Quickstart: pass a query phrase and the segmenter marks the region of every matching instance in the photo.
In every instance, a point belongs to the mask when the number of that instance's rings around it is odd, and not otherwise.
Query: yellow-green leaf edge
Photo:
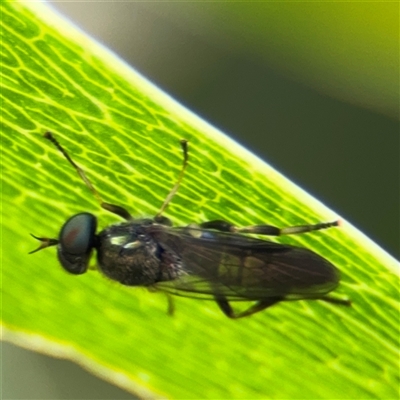
[[[56,236],[60,226],[73,212],[88,211],[98,214],[101,228],[116,220],[101,209],[70,167],[42,136],[45,130],[52,130],[90,177],[106,201],[125,205],[136,215],[154,215],[177,176],[182,161],[178,141],[182,136],[190,141],[190,166],[181,189],[167,213],[176,225],[223,217],[241,226],[265,222],[282,226],[334,219],[338,217],[254,156],[183,108],[107,51],[60,18],[43,4],[2,3],[1,19],[3,40],[1,95],[2,99],[2,339],[49,354],[73,359],[104,378],[144,398],[396,398],[398,394],[398,263],[347,223],[340,229],[280,239],[284,242],[307,246],[335,263],[342,270],[343,281],[337,295],[353,299],[353,306],[348,308],[317,302],[298,302],[279,305],[247,319],[232,321],[224,317],[213,303],[178,298],[175,317],[166,315],[166,301],[162,295],[125,287],[108,281],[95,272],[73,278],[60,269],[53,248],[28,257],[27,253],[37,245],[28,234]]]

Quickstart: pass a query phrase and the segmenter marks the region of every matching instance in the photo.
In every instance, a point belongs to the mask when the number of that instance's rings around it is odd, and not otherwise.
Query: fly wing
[[[272,297],[308,298],[319,297],[335,288],[339,281],[339,274],[337,269],[329,262],[310,250],[271,242],[239,234],[229,233],[185,227],[181,228],[152,227],[159,231],[153,233],[160,245],[179,256],[183,267],[183,275],[177,279],[170,281],[157,283],[155,287],[176,295],[206,299],[211,299],[216,295],[222,296],[231,301],[248,300],[260,300]]]

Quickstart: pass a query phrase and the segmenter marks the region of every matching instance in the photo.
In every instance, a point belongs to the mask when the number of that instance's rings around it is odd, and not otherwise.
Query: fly
[[[224,220],[216,220],[172,228],[172,222],[162,214],[178,190],[188,164],[188,143],[185,139],[180,141],[183,152],[183,165],[176,183],[167,196],[155,218],[134,219],[126,209],[120,206],[104,202],[84,172],[72,159],[50,132],[46,132],[44,137],[53,143],[75,170],[103,208],[126,221],[114,224],[97,233],[97,219],[93,214],[85,212],[74,215],[63,224],[57,239],[32,236],[41,242],[39,247],[31,253],[53,246],[57,246],[58,259],[64,269],[71,274],[79,275],[87,271],[93,250],[97,252],[97,268],[109,278],[128,286],[143,286],[153,290],[161,290],[169,294],[206,300],[214,300],[225,315],[230,318],[239,318],[252,315],[282,301],[310,299],[322,300],[327,302],[348,305],[350,301],[326,296],[338,286],[340,278],[338,269],[327,260],[308,249],[268,241],[252,237],[247,234],[278,236],[290,234],[299,234],[338,226],[338,221],[282,228],[269,225],[238,227]],[[253,302],[245,311],[235,311],[230,303],[240,301]]]

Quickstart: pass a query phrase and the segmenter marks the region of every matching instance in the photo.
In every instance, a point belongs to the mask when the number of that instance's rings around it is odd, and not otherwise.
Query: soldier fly
[[[64,269],[70,273],[78,275],[87,272],[93,249],[97,251],[97,268],[107,277],[128,286],[143,286],[181,296],[214,301],[228,318],[239,318],[252,315],[282,301],[309,299],[315,299],[333,303],[349,305],[349,301],[325,296],[338,286],[340,278],[338,269],[324,258],[307,249],[268,241],[252,237],[246,234],[269,235],[274,236],[303,233],[338,226],[338,221],[282,228],[266,225],[238,227],[226,221],[216,220],[172,228],[172,222],[162,215],[179,188],[188,164],[188,142],[182,139],[183,165],[177,181],[154,218],[134,219],[124,207],[104,202],[84,172],[74,161],[50,132],[46,132],[44,136],[57,148],[72,166],[103,208],[127,221],[110,225],[97,234],[97,218],[92,214],[85,212],[74,215],[65,222],[60,231],[58,239],[32,236],[41,242],[40,246],[31,253],[53,246],[57,246],[58,259]],[[241,312],[234,311],[230,303],[239,301],[253,302],[248,308]]]

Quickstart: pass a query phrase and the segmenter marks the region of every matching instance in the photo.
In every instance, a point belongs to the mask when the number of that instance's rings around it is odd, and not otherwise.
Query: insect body
[[[350,305],[349,301],[326,296],[327,293],[335,289],[339,283],[339,271],[328,261],[308,249],[279,244],[251,237],[244,234],[279,235],[302,233],[337,226],[338,222],[323,223],[285,228],[281,229],[268,225],[237,227],[225,221],[217,220],[180,227],[172,227],[171,221],[162,214],[177,191],[181,182],[188,163],[187,141],[181,141],[184,157],[183,166],[177,182],[165,200],[158,214],[152,219],[135,219],[122,207],[104,202],[83,171],[72,159],[51,133],[47,132],[44,136],[53,143],[76,170],[86,185],[96,197],[103,208],[123,218],[127,221],[114,224],[96,234],[97,220],[95,216],[86,212],[74,215],[63,224],[58,239],[40,238],[33,236],[42,243],[33,253],[47,247],[57,245],[58,258],[63,268],[71,274],[82,274],[87,271],[93,250],[97,250],[97,264],[102,273],[112,279],[128,286],[144,286],[161,290],[170,294],[215,301],[223,312],[230,318],[238,318],[250,315],[281,301],[307,299],[317,299],[329,302]],[[253,301],[253,305],[241,312],[235,312],[231,305],[232,301]]]

